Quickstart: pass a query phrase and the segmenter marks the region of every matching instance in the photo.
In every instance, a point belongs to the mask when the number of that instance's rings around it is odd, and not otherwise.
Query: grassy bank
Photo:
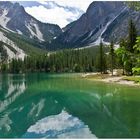
[[[82,77],[88,80],[100,81],[110,83],[115,83],[127,85],[140,85],[140,76],[112,76],[108,74],[91,73],[87,73],[89,74],[83,74]]]
[[[122,78],[124,79],[122,80],[133,81],[135,83],[140,84],[140,76],[127,76]]]

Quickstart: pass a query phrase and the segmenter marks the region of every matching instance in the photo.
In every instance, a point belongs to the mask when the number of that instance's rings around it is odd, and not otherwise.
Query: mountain
[[[128,8],[124,2],[106,1],[100,1],[92,2],[85,13],[76,21],[72,22],[62,29],[58,25],[42,23],[30,15],[25,11],[24,7],[17,3],[13,3],[5,1],[0,1],[0,24],[2,31],[3,37],[5,36],[12,41],[17,44],[17,46],[27,53],[28,53],[28,49],[32,51],[35,49],[45,49],[49,51],[62,49],[67,48],[74,48],[87,47],[99,45],[100,41],[102,40],[104,44],[108,44],[113,39],[117,45],[121,38],[126,38],[128,33],[128,23],[129,19],[133,19],[138,29],[138,33],[140,33],[140,13],[129,8]],[[40,4],[37,2],[29,2],[29,7],[33,5],[37,6]],[[51,8],[51,2],[45,5]],[[22,47],[25,42],[27,47]],[[24,3],[26,8],[27,3],[21,2]],[[53,7],[54,5],[57,3],[53,3]],[[70,7],[66,7],[70,10]],[[18,43],[22,41],[24,43]]]
[[[22,6],[18,3],[14,3],[6,1],[0,1],[0,25],[4,28],[5,28],[10,31],[26,36],[32,38],[37,39],[40,41],[49,41],[61,34],[62,32],[61,28],[58,25],[50,24],[43,23],[39,21],[30,15],[26,12],[23,6]]]
[[[124,2],[106,1],[97,1],[92,3],[91,3],[86,12],[77,20],[68,25],[64,28],[64,33],[57,37],[52,43],[47,45],[51,48],[57,49],[66,48],[77,48],[81,47],[98,45],[99,44],[101,40],[106,44],[112,40],[114,40],[116,44],[119,42],[120,38],[124,38],[127,36],[128,30],[128,20],[133,19],[137,27],[139,27],[138,29],[140,29],[140,13],[128,8]],[[61,48],[56,48],[55,43],[59,47]],[[140,30],[137,32],[140,33]]]
[[[8,57],[9,61],[13,58],[23,59],[22,60],[26,57],[24,56],[27,56],[41,54],[47,53],[47,51],[45,49],[43,50],[44,47],[40,41],[33,39],[31,39],[25,36],[21,35],[20,35],[17,33],[12,32],[0,26],[0,42],[4,43],[3,44],[3,48],[6,50]]]
[[[92,37],[92,41],[96,40],[99,37],[106,27],[107,24],[113,19],[120,14],[120,13],[124,8],[124,6],[122,2],[93,2],[89,7],[87,10],[88,11],[79,18],[81,19],[79,19],[72,25],[70,29],[69,29],[65,32],[65,36],[64,41],[67,42],[75,43],[75,42],[80,40],[81,43],[86,41],[90,38]]]

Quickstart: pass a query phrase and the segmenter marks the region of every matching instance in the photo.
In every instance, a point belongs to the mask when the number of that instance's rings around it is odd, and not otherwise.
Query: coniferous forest
[[[123,74],[130,75],[139,75],[140,73],[140,38],[137,34],[137,30],[132,20],[130,20],[129,23],[129,27],[128,29],[129,33],[127,38],[125,39],[121,39],[119,43],[120,48],[116,48],[112,38],[110,45],[105,45],[101,42],[99,46],[95,46],[90,48],[80,49],[67,49],[55,52],[43,53],[45,54],[38,55],[34,55],[26,56],[24,60],[16,59],[16,58],[9,61],[8,59],[8,55],[6,54],[6,50],[3,48],[4,44],[1,40],[0,45],[0,52],[1,56],[0,69],[1,72],[16,73],[37,72],[55,72],[59,73],[68,72],[96,72],[107,73],[107,70],[109,70],[113,73],[113,69],[123,69]]]

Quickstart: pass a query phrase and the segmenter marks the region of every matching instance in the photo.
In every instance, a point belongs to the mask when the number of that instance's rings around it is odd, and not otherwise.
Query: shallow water
[[[140,87],[131,87],[123,85],[107,84],[100,82],[95,82],[86,80],[75,74],[30,74],[26,75],[0,75],[0,137],[3,138],[125,138],[135,138],[140,137]]]

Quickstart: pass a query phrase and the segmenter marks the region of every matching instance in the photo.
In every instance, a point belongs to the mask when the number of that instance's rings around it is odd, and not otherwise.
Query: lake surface
[[[30,74],[26,75],[0,75],[0,138],[135,138],[140,137],[140,87],[132,87],[120,85],[111,84],[107,84],[100,82],[89,81],[85,79],[80,78],[80,76],[75,74]]]

